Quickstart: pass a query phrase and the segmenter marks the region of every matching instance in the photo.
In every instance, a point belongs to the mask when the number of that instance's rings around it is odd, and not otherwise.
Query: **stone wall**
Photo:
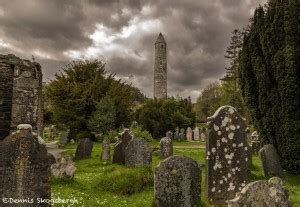
[[[29,124],[33,127],[33,131],[34,131],[41,135],[43,130],[43,117],[42,82],[42,74],[41,67],[38,63],[27,60],[23,60],[15,56],[10,54],[11,55],[0,55],[0,76],[1,84],[10,86],[1,91],[4,95],[2,99],[5,100],[2,104],[0,100],[0,107],[6,111],[6,120],[5,125],[0,124],[0,130],[6,127],[6,134],[9,127],[7,122],[10,121],[10,131],[14,131],[19,124]],[[12,79],[11,74],[13,71],[13,81]]]

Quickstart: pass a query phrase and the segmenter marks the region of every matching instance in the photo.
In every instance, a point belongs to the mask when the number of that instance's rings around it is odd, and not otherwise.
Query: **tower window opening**
[[[164,45],[161,45],[162,50],[164,47]]]

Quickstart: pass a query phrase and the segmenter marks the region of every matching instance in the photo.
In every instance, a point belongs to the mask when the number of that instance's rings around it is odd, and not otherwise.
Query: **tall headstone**
[[[209,117],[208,128],[208,138],[206,142],[206,192],[210,203],[217,205],[223,205],[226,201],[234,198],[236,193],[240,191],[246,184],[248,169],[248,153],[246,132],[245,131],[246,127],[244,119],[239,115],[235,108],[228,106],[223,106],[218,109],[212,117]]]
[[[92,152],[93,146],[93,142],[88,138],[83,138],[82,140],[81,138],[77,147],[75,155],[75,159],[82,159],[90,157]]]
[[[185,132],[186,131],[182,128],[180,131],[179,136],[179,140],[183,141],[184,140],[186,139]]]
[[[188,127],[186,131],[186,137],[187,141],[192,141],[193,139],[193,132],[191,128],[192,127]]]
[[[128,144],[125,151],[125,165],[128,167],[151,167],[152,161],[152,150],[150,145],[146,140],[138,138],[133,138]]]
[[[166,158],[172,156],[173,154],[173,145],[172,141],[169,137],[165,137],[160,140],[160,154],[162,158]]]
[[[18,124],[31,124],[34,133],[35,131],[40,136],[42,136],[43,130],[43,106],[42,83],[42,73],[41,66],[37,63],[21,59],[11,54],[7,55],[0,55],[0,84],[4,86],[0,90],[0,111],[2,112],[0,118],[0,132],[3,131],[3,134],[8,135],[8,131],[16,131]],[[0,136],[0,140],[4,138],[4,136]]]
[[[194,131],[193,129],[193,135],[195,136],[193,136],[195,141],[199,141],[200,139],[200,132],[198,127],[195,127]]]
[[[265,145],[259,152],[259,156],[260,158],[264,176],[266,177],[271,176],[277,176],[281,177],[283,174],[283,170],[281,166],[280,159],[274,146],[270,144],[269,145]]]
[[[109,139],[105,138],[104,137],[102,144],[101,159],[103,161],[109,161],[110,159],[110,143]]]
[[[160,33],[155,43],[155,53],[154,72],[154,98],[160,99],[164,99],[167,98],[167,45],[164,38],[162,34]]]
[[[0,142],[0,198],[27,199],[33,199],[33,203],[32,206],[51,206],[48,204],[40,205],[37,203],[37,199],[51,199],[50,172],[50,162],[46,148],[44,145],[39,144],[37,134],[32,132],[32,126],[23,124],[25,125],[18,125],[17,130]],[[30,206],[26,203],[22,204],[16,205],[24,207]],[[15,202],[10,204],[5,204],[5,206],[16,206]],[[1,206],[2,201],[1,199],[0,206]]]
[[[128,144],[131,140],[132,140],[133,136],[130,132],[129,129],[125,129],[120,135],[119,133],[119,139],[117,143],[115,144],[114,149],[112,164],[113,163],[125,164],[125,151]]]
[[[272,177],[269,181],[262,180],[253,182],[248,184],[243,188],[241,192],[237,193],[236,197],[228,202],[228,207],[239,207],[243,206],[264,207],[262,206],[271,207],[290,207],[292,206],[289,200],[288,192],[283,188],[282,183],[283,183],[281,179],[276,177]]]
[[[175,140],[179,140],[180,139],[179,135],[180,131],[179,133],[179,129],[177,126],[174,133],[174,138]]]
[[[196,206],[200,199],[201,189],[201,167],[199,163],[188,157],[175,156],[171,156],[163,161],[157,166],[155,170],[154,181],[154,192],[155,196],[154,200],[155,204],[154,203],[155,207],[187,207]]]

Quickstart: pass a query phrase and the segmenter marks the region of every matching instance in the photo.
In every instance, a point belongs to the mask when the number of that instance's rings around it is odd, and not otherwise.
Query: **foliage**
[[[148,100],[144,105],[137,109],[136,114],[136,119],[143,129],[149,131],[151,135],[155,138],[159,138],[165,135],[166,131],[173,130],[177,127],[183,128],[192,127],[195,125],[196,114],[192,110],[192,106],[191,102],[187,99],[183,99],[177,100],[174,98],[168,98],[170,99],[160,100],[156,99],[152,100]]]
[[[132,131],[134,135],[134,137],[145,139],[147,142],[151,142],[153,141],[153,137],[152,136],[148,131],[144,130],[143,130],[141,126],[139,126],[137,127],[132,129]]]
[[[81,139],[88,138],[92,140],[95,140],[95,136],[89,131],[80,131],[76,136],[76,141],[79,141]]]
[[[116,112],[115,108],[114,103],[110,98],[106,96],[106,97],[102,99],[99,103],[96,104],[96,108],[88,122],[88,126],[90,130],[97,133],[101,133],[105,134],[110,130],[114,128],[115,121],[116,117]]]
[[[285,169],[293,173],[300,174],[300,113],[299,109],[300,99],[300,72],[300,31],[299,27],[300,23],[300,2],[297,0],[284,1],[278,0],[270,0],[265,8],[260,7],[256,9],[248,34],[245,35],[244,42],[240,57],[239,75],[242,94],[246,104],[249,109],[255,125],[259,132],[264,144],[271,143],[275,146],[281,156],[283,165]]]

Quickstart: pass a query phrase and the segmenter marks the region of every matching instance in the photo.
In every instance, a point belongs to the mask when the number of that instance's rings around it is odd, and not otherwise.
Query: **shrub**
[[[148,142],[152,142],[154,140],[152,136],[147,130],[143,130],[140,126],[137,127],[132,130],[132,131],[134,135],[134,137],[141,138],[147,141]]]

